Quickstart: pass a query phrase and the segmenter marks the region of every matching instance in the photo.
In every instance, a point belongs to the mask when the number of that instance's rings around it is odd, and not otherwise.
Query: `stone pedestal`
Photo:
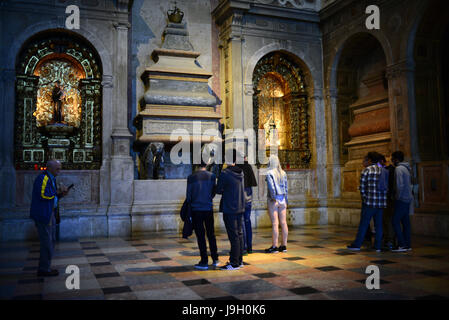
[[[181,139],[190,144],[194,142],[200,144],[211,142],[219,138],[218,120],[221,116],[217,109],[217,98],[211,94],[208,84],[208,79],[213,75],[200,67],[196,60],[200,53],[193,51],[193,46],[189,43],[187,27],[185,23],[168,23],[164,33],[164,40],[162,48],[152,51],[152,57],[156,63],[145,71],[142,77],[148,89],[144,96],[144,104],[134,121],[137,131],[137,140],[134,145],[134,149],[140,153],[140,177],[147,177],[142,171],[149,166],[146,162],[153,160],[144,156],[149,144],[154,143],[164,143],[166,155],[170,148]],[[164,156],[164,163],[174,170],[170,163],[170,159]],[[176,176],[167,176],[164,178],[181,178],[177,173]]]
[[[344,145],[348,147],[349,158],[343,169],[343,191],[346,195],[351,194],[358,196],[358,189],[360,172],[363,170],[362,161],[365,155],[371,151],[376,151],[382,154],[387,155],[391,154],[391,149],[390,115],[388,93],[384,85],[385,81],[384,72],[379,72],[368,76],[362,81],[370,92],[367,95],[359,99],[349,107],[353,116],[354,120],[348,131],[352,139]]]

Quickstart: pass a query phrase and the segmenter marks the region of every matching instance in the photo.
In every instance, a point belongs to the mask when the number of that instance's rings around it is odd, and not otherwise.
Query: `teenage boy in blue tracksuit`
[[[232,151],[232,163],[224,170],[220,174],[217,184],[217,194],[222,194],[221,204],[220,206],[223,213],[223,218],[228,236],[231,246],[229,263],[219,268],[222,270],[236,270],[243,266],[243,262],[242,258],[244,245],[243,232],[242,225],[246,202],[245,201],[244,178],[243,170],[236,165],[237,159],[237,152],[234,148]]]
[[[207,164],[202,161],[199,170],[188,176],[187,183],[186,198],[191,207],[193,228],[196,234],[198,246],[200,251],[201,261],[193,267],[197,269],[204,270],[208,270],[208,258],[206,241],[205,236],[208,238],[211,256],[213,261],[213,266],[217,267],[219,263],[216,240],[214,229],[213,201],[216,191],[216,175],[206,170]]]
[[[61,162],[54,160],[50,160],[47,164],[47,170],[42,173],[35,179],[32,194],[32,201],[30,211],[30,218],[34,220],[37,230],[40,242],[40,254],[38,271],[37,276],[58,276],[58,270],[50,269],[54,248],[53,242],[54,240],[54,233],[56,221],[55,215],[58,204],[58,200],[68,193],[68,189],[62,186],[60,190],[57,189],[56,178],[59,174],[61,170]]]

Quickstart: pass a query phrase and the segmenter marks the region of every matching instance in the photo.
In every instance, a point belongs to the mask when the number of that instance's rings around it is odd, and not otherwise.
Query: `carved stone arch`
[[[347,43],[355,36],[359,34],[368,34],[374,37],[379,43],[382,48],[385,55],[386,62],[387,66],[393,63],[393,52],[389,41],[383,33],[379,32],[370,32],[365,29],[356,29],[346,34],[334,47],[334,51],[328,67],[327,78],[326,76],[325,82],[326,86],[331,90],[337,89],[337,75],[338,67],[340,60],[341,54]]]
[[[15,37],[13,42],[10,47],[7,59],[7,61],[13,65],[17,64],[18,55],[26,42],[40,33],[54,31],[62,31],[75,36],[81,37],[90,43],[95,49],[97,51],[100,58],[103,72],[103,74],[110,75],[113,73],[113,69],[110,51],[105,44],[103,40],[86,28],[86,24],[81,24],[80,29],[75,32],[67,30],[63,22],[52,20],[50,21],[40,22],[30,25],[22,32]]]
[[[309,55],[305,54],[300,48],[290,48],[294,51],[288,51],[281,46],[280,42],[274,42],[261,48],[254,53],[251,57],[246,65],[245,72],[245,84],[252,83],[253,73],[258,62],[265,56],[269,54],[277,51],[282,52],[289,56],[295,56],[295,62],[302,68],[304,76],[304,80],[306,85],[308,89],[309,94],[313,93],[314,88],[318,88],[322,86],[320,74],[321,66],[314,65]]]

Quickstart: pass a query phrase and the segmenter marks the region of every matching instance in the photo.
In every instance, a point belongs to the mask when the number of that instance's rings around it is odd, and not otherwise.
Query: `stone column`
[[[404,60],[388,66],[386,72],[386,76],[388,80],[388,90],[390,106],[390,123],[392,135],[392,151],[399,150],[403,151],[406,157],[413,157],[414,161],[419,161],[418,144],[416,133],[412,138],[411,132],[417,132],[415,103],[413,90],[414,86],[410,81],[414,81],[414,72],[415,70],[413,62]]]
[[[116,33],[116,44],[114,58],[116,56],[114,72],[117,76],[113,79],[114,91],[112,105],[112,147],[110,177],[110,206],[108,212],[108,218],[109,236],[123,236],[130,235],[131,231],[131,222],[130,215],[133,197],[134,163],[130,155],[130,140],[132,136],[129,131],[127,117],[127,94],[128,90],[127,85],[127,72],[128,28],[131,26],[127,23],[115,23]]]
[[[105,208],[110,205],[111,195],[110,191],[111,181],[110,171],[111,169],[111,160],[112,130],[113,108],[114,90],[114,79],[112,75],[102,75],[102,82],[103,108],[103,116],[102,153],[102,164],[100,170],[100,194],[99,199],[100,203],[100,207]]]
[[[315,135],[314,139],[315,151],[316,152],[315,157],[316,170],[317,182],[317,197],[324,200],[324,202],[327,197],[327,190],[326,167],[326,126],[325,111],[323,95],[323,88],[316,88],[310,98],[310,105],[313,109],[315,117]],[[321,203],[321,205],[325,205],[325,203]]]
[[[0,181],[8,183],[2,183],[0,187],[0,208],[12,208],[15,204],[15,184],[16,180],[14,164],[14,126],[15,120],[14,116],[15,106],[15,99],[14,95],[15,89],[15,81],[16,75],[14,69],[4,69],[0,74],[0,113],[3,118],[2,124],[0,127],[1,140],[0,141]]]
[[[336,88],[327,89],[326,97],[328,106],[326,108],[327,137],[327,165],[328,197],[339,198],[341,195],[341,166],[339,154],[340,154],[339,137],[339,129],[337,107],[338,92]]]
[[[244,116],[243,123],[244,129],[249,129],[254,127],[253,114],[253,99],[255,92],[252,83],[245,83],[247,84],[243,84],[243,90],[244,94],[243,99],[243,104]],[[255,133],[256,133],[257,136],[257,130]]]
[[[242,33],[242,24],[243,14],[239,13],[234,13],[231,20],[231,31],[227,38],[229,48],[232,74],[231,94],[233,122],[232,124],[234,129],[240,129],[245,130],[244,123],[243,89],[243,74],[242,47],[244,39]]]
[[[244,125],[243,90],[243,83],[242,60],[242,43],[243,39],[239,36],[231,36],[229,40],[230,44],[232,57],[233,57],[232,62],[233,77],[232,84],[232,102],[233,124],[233,128],[245,130]]]
[[[243,73],[242,46],[244,42],[242,31],[243,13],[238,11],[233,13],[228,19],[229,26],[221,36],[222,40],[226,42],[224,49],[224,73],[225,81],[224,104],[228,106],[230,114],[225,114],[232,119],[225,121],[231,130],[240,130],[244,131],[246,128],[244,99],[245,100],[244,92]],[[234,141],[237,143],[236,147],[239,151],[244,152],[246,142],[240,138],[233,138],[225,129],[225,151],[232,147]],[[225,154],[222,158],[225,159]]]

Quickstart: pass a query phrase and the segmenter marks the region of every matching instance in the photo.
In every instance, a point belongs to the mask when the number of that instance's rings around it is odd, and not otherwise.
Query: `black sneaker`
[[[347,249],[353,251],[360,251],[360,247],[357,247],[352,244],[348,246],[347,245]]]
[[[286,246],[280,246],[279,248],[279,252],[287,252],[287,250]]]
[[[265,250],[266,253],[278,253],[279,251],[280,250],[276,247],[272,246],[270,248],[266,249]]]
[[[214,260],[212,265],[215,267],[218,267],[220,264],[219,260]]]
[[[195,269],[204,270],[208,270],[209,268],[208,264],[206,263],[200,263],[202,262],[199,263],[195,265],[194,266]]]
[[[231,264],[227,264],[223,266],[218,269],[225,271],[230,270],[238,270],[239,268],[239,266],[232,266]]]
[[[53,269],[47,272],[43,271],[38,271],[37,274],[38,277],[46,277],[57,276],[59,275],[59,271],[55,269]]]

